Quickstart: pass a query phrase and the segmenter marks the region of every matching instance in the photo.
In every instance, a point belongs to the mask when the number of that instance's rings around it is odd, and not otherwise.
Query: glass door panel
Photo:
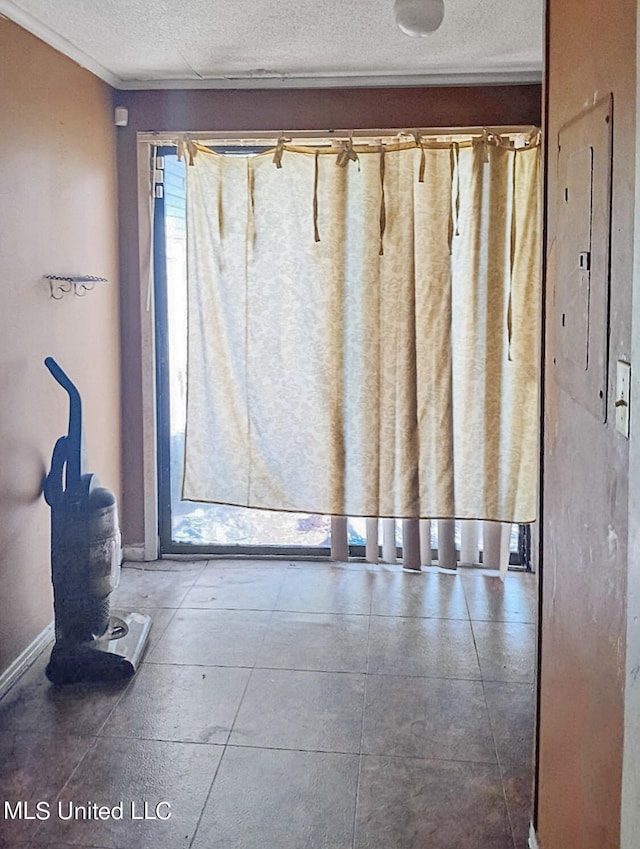
[[[157,173],[163,173],[162,188],[157,193],[154,224],[154,268],[156,303],[158,429],[161,550],[166,553],[199,550],[216,553],[328,554],[330,543],[330,517],[304,513],[287,513],[218,504],[200,503],[183,500],[181,496],[183,471],[186,413],[187,342],[187,269],[185,163],[178,160],[172,148],[158,150]]]

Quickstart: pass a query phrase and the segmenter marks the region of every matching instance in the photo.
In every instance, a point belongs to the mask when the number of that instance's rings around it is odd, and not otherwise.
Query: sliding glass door
[[[159,510],[159,534],[162,553],[194,553],[301,556],[329,556],[331,542],[331,520],[329,516],[261,510],[235,506],[187,501],[181,498],[186,421],[187,321],[187,272],[185,162],[178,159],[174,148],[159,148],[152,164],[155,173],[154,228],[154,263],[158,436]],[[350,517],[347,527],[351,555],[364,555],[366,539],[366,519]],[[511,564],[523,564],[526,551],[526,535],[514,524],[511,537]],[[396,546],[399,557],[402,550],[402,521],[396,522]],[[437,522],[433,521],[431,527],[433,557],[437,558]],[[458,525],[456,541],[460,549],[460,533]]]

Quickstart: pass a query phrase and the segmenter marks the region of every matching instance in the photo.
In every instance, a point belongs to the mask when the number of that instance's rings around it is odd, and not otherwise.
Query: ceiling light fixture
[[[401,31],[407,35],[420,37],[430,34],[438,29],[444,17],[444,0],[395,0],[394,7],[394,14],[397,25]]]

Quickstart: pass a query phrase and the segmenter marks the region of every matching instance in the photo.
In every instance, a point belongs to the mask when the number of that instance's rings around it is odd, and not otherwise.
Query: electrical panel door
[[[607,399],[607,354],[609,315],[609,261],[611,202],[611,152],[612,106],[611,97],[607,97],[579,115],[561,128],[558,138],[559,195],[557,202],[556,278],[552,320],[555,326],[554,367],[557,381],[563,389],[601,421],[606,421]]]

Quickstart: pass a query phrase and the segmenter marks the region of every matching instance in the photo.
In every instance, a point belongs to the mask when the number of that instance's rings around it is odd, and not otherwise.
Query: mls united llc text
[[[168,820],[171,816],[171,803],[167,801],[152,802],[144,801],[121,801],[112,806],[90,801],[80,804],[69,801],[58,801],[55,805],[45,801],[30,801],[20,800],[13,803],[5,800],[3,810],[4,820],[35,820],[46,821],[53,817],[62,820]]]

